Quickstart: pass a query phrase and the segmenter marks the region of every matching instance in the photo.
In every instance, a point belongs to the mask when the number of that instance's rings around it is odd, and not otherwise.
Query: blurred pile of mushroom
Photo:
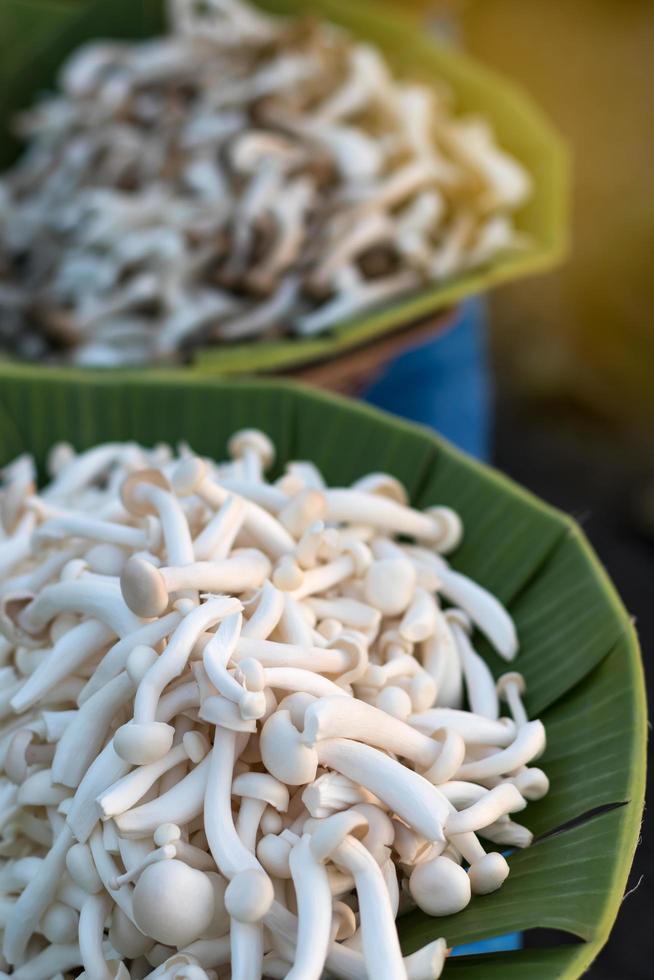
[[[524,245],[512,215],[530,196],[531,180],[520,164],[501,150],[484,119],[454,115],[452,92],[394,77],[380,52],[329,23],[312,19],[271,17],[236,0],[172,0],[170,35],[144,42],[100,41],[78,48],[59,72],[59,92],[38,102],[17,121],[18,130],[28,148],[0,182],[0,346],[21,357],[61,359],[83,365],[110,366],[184,359],[195,346],[277,336],[318,334],[373,307],[485,263],[498,254]]]
[[[21,457],[5,469],[2,483],[0,814],[2,967],[18,980],[72,976],[81,965],[87,978],[322,977],[429,980],[440,975],[448,951],[443,938],[404,958],[394,922],[397,915],[417,906],[431,916],[457,913],[475,896],[498,890],[510,871],[501,849],[528,846],[532,834],[510,816],[548,792],[547,775],[532,764],[546,746],[543,724],[524,713],[522,676],[512,671],[496,681],[473,645],[476,629],[509,662],[519,649],[513,622],[498,601],[444,558],[461,540],[461,522],[449,508],[412,509],[398,480],[374,473],[347,487],[331,489],[313,463],[292,462],[274,483],[263,477],[275,450],[265,434],[247,429],[232,436],[229,461],[219,465],[181,449],[108,443],[79,454],[61,444],[49,456],[50,483],[37,495],[31,458]]]

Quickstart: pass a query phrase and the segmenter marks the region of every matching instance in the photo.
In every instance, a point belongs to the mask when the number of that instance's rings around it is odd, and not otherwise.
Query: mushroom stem
[[[295,955],[292,969],[286,975],[286,980],[321,980],[330,943],[332,919],[332,899],[328,876],[322,863],[314,857],[310,844],[310,836],[305,834],[291,850],[289,857],[291,875],[295,889],[298,912],[298,923]]]
[[[246,510],[245,503],[241,497],[229,496],[199,534],[193,541],[195,561],[226,559],[232,548],[235,540],[244,523]]]
[[[429,709],[418,714],[411,715],[408,720],[410,725],[427,734],[431,734],[441,728],[449,729],[461,735],[467,744],[503,747],[510,746],[516,736],[516,729],[514,723],[508,719],[493,720],[475,713],[452,708],[438,708]]]
[[[52,768],[54,780],[66,786],[76,788],[104,742],[107,731],[119,711],[127,702],[133,693],[134,687],[132,680],[126,672],[122,672],[94,695],[80,708],[75,719],[67,727],[57,745]]]
[[[389,980],[406,980],[407,975],[397,936],[393,911],[382,873],[374,858],[361,842],[348,835],[333,853],[333,860],[347,869],[354,877],[361,919],[364,958],[370,977],[383,976]]]
[[[541,722],[537,720],[528,723],[518,731],[516,737],[510,746],[489,756],[463,764],[457,774],[457,779],[480,781],[511,772],[520,767],[525,765],[540,754],[545,749],[545,731]]]
[[[241,634],[241,639],[246,638],[266,641],[279,622],[284,610],[284,594],[273,586],[270,581],[266,581],[261,588],[254,613],[244,622]]]
[[[229,558],[190,563],[182,566],[156,568],[146,560],[134,557],[128,560],[121,576],[121,589],[127,605],[140,616],[153,617],[162,615],[166,610],[172,594],[190,590],[216,594],[225,593],[236,595],[247,590],[260,587],[270,573],[270,561],[260,552],[253,549],[238,552]]]
[[[294,550],[294,540],[285,528],[269,513],[253,501],[247,500],[243,527],[252,537],[265,553],[275,560]],[[217,509],[223,505],[231,492],[217,483],[208,474],[206,464],[197,458],[182,463],[173,476],[173,484],[179,493],[195,493],[212,508]]]
[[[50,944],[44,949],[31,959],[14,969],[11,974],[12,980],[54,980],[58,976],[62,976],[80,965],[80,949],[77,943],[69,944]]]
[[[449,836],[457,834],[479,831],[509,813],[519,811],[525,808],[526,802],[517,789],[511,784],[505,783],[490,790],[479,799],[463,810],[450,815],[445,824],[445,833]]]
[[[115,753],[112,739],[103,749],[91,764],[77,787],[70,810],[67,816],[67,822],[79,842],[86,842],[99,819],[99,812],[95,798],[127,772],[129,765]]]
[[[433,568],[441,583],[439,589],[448,601],[464,610],[472,621],[489,640],[498,653],[506,660],[514,660],[518,650],[518,642],[514,623],[506,610],[494,596],[480,585],[464,575],[451,569],[443,558],[421,548],[416,549],[409,547],[407,550],[426,562]]]
[[[408,769],[378,750],[345,738],[334,738],[319,742],[316,747],[320,763],[329,768],[334,769],[365,787],[411,825],[415,827],[431,842],[444,840],[443,824],[449,812],[449,805],[440,792],[423,777]]]
[[[46,586],[38,595],[20,614],[18,620],[20,627],[29,633],[38,635],[56,615],[66,612],[85,615],[103,622],[121,639],[142,626],[141,620],[128,609],[121,595],[119,586],[112,581],[104,582],[97,579],[82,579],[63,581]]]
[[[103,950],[103,936],[104,924],[111,910],[112,902],[109,895],[105,893],[98,895],[90,895],[86,900],[81,910],[79,924],[79,946],[82,963],[89,977],[95,980],[114,980],[115,974],[108,969]]]
[[[464,674],[470,707],[473,712],[493,720],[497,720],[499,716],[499,701],[493,676],[486,663],[473,648],[466,632],[455,618],[456,612],[449,614],[453,636],[457,647]]]
[[[172,632],[182,619],[179,612],[172,612],[167,615],[155,621],[143,624],[137,629],[114,644],[100,662],[81,693],[79,700],[80,705],[125,668],[130,653],[137,646],[143,645],[155,647]]]
[[[121,835],[130,838],[138,838],[150,834],[163,823],[172,822],[182,826],[191,821],[202,812],[209,771],[209,758],[205,757],[190,773],[164,794],[140,806],[117,815],[114,819]]]
[[[54,645],[46,658],[26,680],[10,702],[14,712],[21,713],[36,704],[61,681],[73,673],[95,655],[111,641],[114,635],[112,630],[104,624],[92,619],[75,626],[63,635]]]
[[[248,869],[261,870],[261,866],[252,852],[244,845],[235,828],[231,810],[231,798],[232,776],[236,759],[237,733],[226,729],[216,728],[214,744],[208,759],[208,775],[204,806],[204,828],[212,855],[220,872],[230,880],[238,873]]]
[[[134,703],[134,721],[118,729],[114,742],[117,752],[133,764],[140,764],[152,762],[165,755],[172,745],[173,729],[155,720],[159,700],[166,686],[183,672],[198,635],[205,630],[240,608],[239,600],[226,597],[214,597],[191,611],[176,628],[165,650],[145,673],[137,688]]]
[[[66,866],[66,856],[74,838],[71,830],[66,826],[56,838],[51,848],[33,877],[17,900],[8,920],[5,930],[2,952],[7,961],[13,965],[18,965],[24,955],[29,941],[45,909],[53,902]]]
[[[148,791],[162,775],[181,763],[186,763],[189,759],[198,764],[206,753],[206,744],[200,733],[188,732],[179,745],[174,746],[166,755],[156,762],[139,767],[115,783],[98,798],[97,802],[104,820],[116,816],[133,807]]]
[[[152,535],[146,531],[130,526],[80,515],[76,513],[61,512],[42,523],[33,535],[37,541],[52,539],[56,541],[68,537],[88,538],[94,541],[105,542],[134,550],[148,550],[153,547]]]
[[[420,733],[405,723],[390,716],[385,712],[361,700],[341,696],[320,699],[309,705],[305,713],[302,741],[311,747],[320,740],[338,737],[340,733],[347,732],[349,738],[383,749],[388,752],[409,759],[422,769],[428,769],[440,753],[440,746],[429,737]]]

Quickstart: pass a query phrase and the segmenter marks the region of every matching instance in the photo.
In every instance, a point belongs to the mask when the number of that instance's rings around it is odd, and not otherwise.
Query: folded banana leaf
[[[647,718],[642,668],[636,635],[629,617],[582,532],[572,519],[540,502],[501,475],[465,456],[429,431],[353,402],[278,381],[213,381],[188,375],[182,380],[152,371],[145,380],[129,374],[106,376],[15,367],[8,373],[0,369],[0,465],[23,451],[33,452],[41,465],[52,442],[65,439],[81,449],[105,440],[135,439],[147,444],[185,439],[200,453],[220,457],[234,428],[252,425],[266,430],[278,445],[277,473],[288,458],[313,459],[331,483],[345,485],[369,471],[387,470],[405,483],[415,505],[445,504],[456,508],[464,520],[465,537],[452,562],[501,597],[515,618],[521,645],[516,667],[527,677],[527,710],[539,714],[547,728],[548,746],[539,764],[549,775],[552,790],[544,800],[530,804],[520,819],[537,835],[533,847],[510,855],[511,874],[499,892],[474,899],[462,913],[439,920],[415,912],[399,920],[403,947],[409,952],[442,935],[455,946],[512,932],[542,928],[561,930],[580,941],[575,945],[455,958],[447,962],[444,976],[457,980],[544,980],[579,977],[606,941],[621,901],[639,834],[644,795]],[[507,666],[477,637],[478,648],[497,675]]]
[[[280,371],[335,355],[447,308],[470,296],[500,284],[553,266],[561,260],[566,248],[568,197],[568,171],[566,151],[547,120],[529,97],[509,82],[450,47],[438,43],[412,19],[371,0],[257,0],[264,9],[282,14],[307,13],[325,17],[379,46],[398,72],[427,83],[444,81],[452,85],[458,111],[482,114],[491,122],[500,145],[522,162],[534,179],[533,196],[515,218],[517,227],[532,243],[526,248],[501,255],[487,265],[407,296],[387,306],[339,324],[326,335],[217,346],[196,352],[192,370],[225,374]],[[142,38],[164,30],[163,0],[4,0],[0,5],[0,167],[7,165],[19,149],[9,136],[9,124],[16,111],[53,83],[58,66],[69,53],[84,41],[100,37]]]

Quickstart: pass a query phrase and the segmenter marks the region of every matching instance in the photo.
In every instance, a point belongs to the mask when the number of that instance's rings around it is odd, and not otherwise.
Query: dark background
[[[614,581],[626,605],[636,620],[644,657],[650,704],[654,693],[654,677],[651,655],[654,645],[654,499],[653,458],[648,443],[630,439],[591,412],[563,398],[544,401],[520,394],[500,370],[498,374],[498,398],[493,460],[504,471],[553,504],[578,518]],[[586,975],[594,980],[646,980],[654,975],[654,929],[651,922],[654,905],[654,817],[646,808],[642,835],[627,889],[638,888],[625,898],[608,944]],[[648,790],[652,779],[650,766]]]

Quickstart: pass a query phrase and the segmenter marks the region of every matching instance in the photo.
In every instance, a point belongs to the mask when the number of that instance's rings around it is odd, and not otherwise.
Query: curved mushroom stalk
[[[499,717],[499,701],[493,676],[489,668],[485,662],[473,648],[470,642],[467,629],[462,625],[463,621],[456,610],[451,610],[446,615],[449,620],[463,670],[468,698],[472,711],[494,720]]]
[[[95,656],[110,643],[114,634],[110,627],[93,620],[78,624],[67,632],[55,643],[46,659],[32,672],[11,700],[11,706],[16,713],[22,712],[33,706],[46,695],[61,681],[78,670],[83,664]]]
[[[284,594],[272,585],[270,581],[266,581],[261,588],[256,600],[256,607],[248,619],[244,621],[241,635],[251,639],[266,640],[276,628],[284,611]],[[247,603],[244,602],[244,607],[247,614]]]
[[[17,617],[17,627],[27,635],[27,639],[41,636],[44,630],[53,618],[64,612],[71,612],[96,619],[103,623],[121,639],[142,625],[142,621],[129,610],[122,597],[119,586],[112,581],[106,582],[101,580],[84,578],[59,582],[45,586],[37,596],[27,603]]]
[[[246,510],[245,503],[242,498],[235,496],[228,496],[225,501],[211,518],[193,541],[195,561],[220,560],[227,558],[244,523]]]
[[[421,646],[421,657],[423,665],[434,681],[437,693],[436,702],[439,707],[460,709],[463,703],[463,679],[462,668],[458,651],[448,620],[436,604],[435,628],[432,634]]]
[[[263,870],[250,868],[237,873],[233,876],[225,892],[225,906],[231,918],[230,939],[232,976],[237,980],[245,980],[261,972],[263,957],[263,920],[273,902],[274,896],[272,883]]]
[[[110,897],[106,894],[90,895],[86,900],[80,913],[79,934],[79,940],[80,954],[85,971],[89,977],[96,977],[100,980],[113,980],[120,975],[106,963],[103,948],[103,940],[104,924],[111,910],[112,905]]]
[[[317,859],[312,850],[310,835],[304,835],[290,851],[289,860],[290,873],[294,884],[297,904],[299,912],[297,938],[293,967],[286,975],[287,980],[319,980],[323,973],[331,937],[332,919],[332,896],[328,877],[323,861]]]
[[[225,597],[215,597],[189,613],[175,630],[164,652],[147,671],[138,686],[134,702],[134,720],[119,729],[114,739],[115,750],[127,761],[137,765],[146,764],[163,757],[171,748],[174,731],[169,725],[155,721],[158,702],[166,686],[182,673],[199,634],[232,613],[240,610],[240,601]]]
[[[209,765],[208,755],[182,779],[166,793],[137,807],[118,814],[114,819],[121,835],[130,838],[139,838],[152,833],[163,823],[170,822],[183,825],[191,821],[202,812],[208,777]]]
[[[134,685],[128,673],[122,672],[95,694],[79,709],[75,718],[67,727],[57,745],[52,767],[53,777],[57,782],[69,787],[76,788],[105,740],[107,732],[117,713],[133,695]]]
[[[163,774],[181,763],[190,761],[196,765],[200,763],[207,753],[208,747],[205,739],[198,732],[189,732],[184,735],[180,744],[174,747],[163,757],[156,762],[141,766],[137,768],[107,789],[97,800],[103,819],[114,817],[130,809],[141,799]]]
[[[312,836],[310,844],[314,857],[329,857],[354,876],[360,913],[364,956],[369,976],[381,976],[405,980],[407,976],[394,923],[394,915],[383,875],[375,859],[361,842],[351,835],[356,826],[346,814],[338,814],[325,820]]]
[[[156,516],[160,522],[166,553],[170,565],[181,565],[193,563],[194,558],[193,543],[187,520],[181,505],[172,491],[169,483],[160,471],[153,469],[146,469],[130,474],[121,486],[121,497],[124,505],[131,514],[138,517]]]
[[[498,600],[488,591],[466,576],[451,569],[443,558],[423,549],[408,548],[409,553],[413,552],[419,560],[426,561],[434,570],[440,582],[439,591],[452,604],[463,609],[475,625],[488,639],[500,655],[507,660],[513,660],[518,652],[518,642],[515,626],[512,619]]]
[[[265,553],[275,560],[294,550],[295,544],[292,537],[276,518],[251,500],[246,500],[245,515],[242,526]],[[195,494],[211,507],[216,509],[222,506],[229,495],[229,491],[211,479],[207,466],[202,460],[196,458],[183,461],[171,478],[176,491],[180,495]]]
[[[541,721],[533,721],[528,723],[519,730],[514,740],[508,747],[483,758],[464,763],[457,774],[458,778],[476,781],[483,781],[506,773],[510,773],[538,757],[545,749],[545,731]]]
[[[226,669],[236,650],[242,626],[242,613],[234,613],[223,620],[214,636],[210,639],[203,652],[203,663],[208,679],[224,697],[237,704],[242,718],[247,721],[261,718],[266,712],[266,700],[264,692],[265,677],[259,661],[244,661],[239,672],[242,682]]]
[[[241,801],[236,828],[238,835],[249,850],[254,852],[260,823],[267,806],[271,806],[279,813],[285,813],[289,804],[289,793],[286,786],[265,773],[250,772],[241,774],[234,779],[232,786],[232,794],[240,797]]]
[[[61,878],[64,872],[67,853],[73,842],[73,834],[66,826],[59,834],[36,873],[18,899],[6,925],[2,951],[7,962],[13,965],[20,963],[30,939],[44,911],[54,900]]]

